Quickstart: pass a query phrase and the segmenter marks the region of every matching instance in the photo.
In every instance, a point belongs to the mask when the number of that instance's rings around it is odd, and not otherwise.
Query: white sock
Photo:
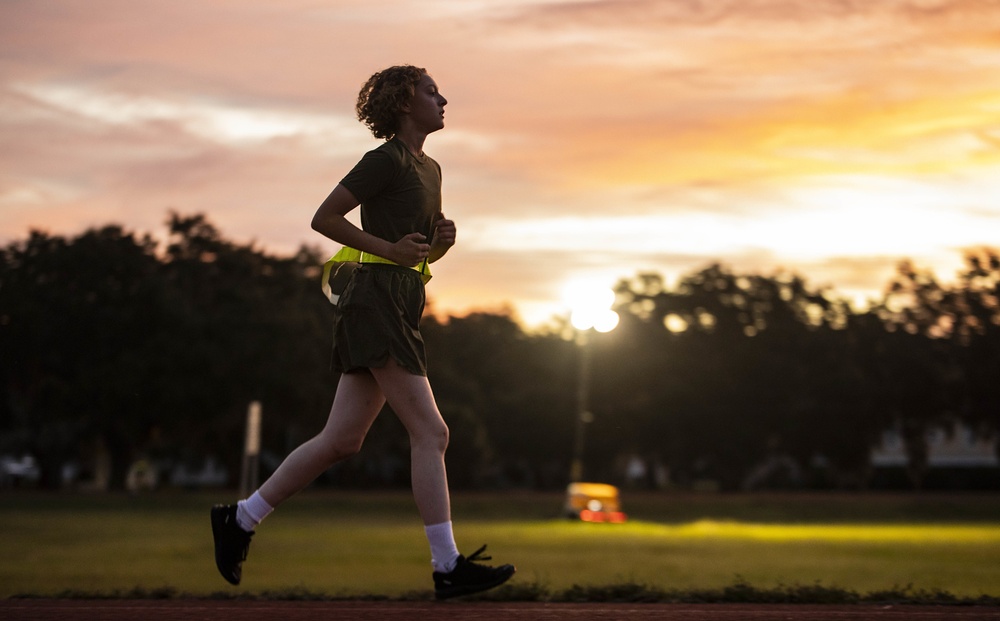
[[[433,570],[439,573],[448,573],[454,570],[460,555],[453,536],[452,521],[426,526],[425,531],[431,549]]]
[[[237,504],[236,520],[239,526],[244,530],[251,533],[261,521],[271,513],[274,509],[260,496],[259,491],[244,500],[240,500]]]

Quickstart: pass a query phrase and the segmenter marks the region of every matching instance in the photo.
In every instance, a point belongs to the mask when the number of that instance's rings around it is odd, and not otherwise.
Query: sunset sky
[[[321,200],[364,153],[379,144],[353,116],[358,87],[378,68],[404,63],[427,67],[448,99],[445,129],[429,137],[425,148],[444,167],[444,211],[458,226],[459,244],[437,267],[428,294],[438,312],[512,308],[530,325],[567,311],[560,294],[570,281],[606,285],[645,270],[672,280],[717,261],[740,273],[797,272],[815,286],[830,285],[851,300],[876,295],[904,256],[950,280],[960,266],[963,248],[1000,244],[1000,2],[993,0],[434,0],[373,2],[369,0],[3,0],[0,4],[0,243],[23,239],[32,228],[69,236],[110,222],[162,236],[168,211],[206,214],[227,238],[286,255],[306,242],[332,254],[338,246],[312,232],[308,223]]]

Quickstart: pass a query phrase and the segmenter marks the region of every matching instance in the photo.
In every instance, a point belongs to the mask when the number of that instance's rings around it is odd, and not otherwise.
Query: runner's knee
[[[440,419],[431,424],[423,426],[419,429],[411,430],[410,434],[411,446],[418,447],[438,452],[442,454],[446,451],[450,437],[450,431],[446,424],[443,420]]]
[[[357,454],[360,450],[363,443],[364,437],[357,437],[344,435],[334,436],[328,432],[324,432],[317,439],[324,452],[324,460],[331,465],[338,462],[349,458]]]

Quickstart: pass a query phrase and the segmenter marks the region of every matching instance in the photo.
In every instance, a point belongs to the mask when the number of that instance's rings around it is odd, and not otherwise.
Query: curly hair
[[[359,93],[356,105],[357,118],[368,127],[376,138],[390,139],[398,132],[402,107],[414,95],[416,86],[427,72],[425,69],[409,65],[390,67],[374,74],[366,82]]]

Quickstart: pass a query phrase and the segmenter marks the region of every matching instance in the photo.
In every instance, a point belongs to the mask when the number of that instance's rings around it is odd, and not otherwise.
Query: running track
[[[7,621],[45,620],[98,621],[169,621],[182,620],[258,621],[264,619],[295,621],[380,621],[388,619],[415,621],[635,621],[659,620],[672,621],[860,621],[973,621],[1000,620],[1000,607],[960,606],[898,606],[854,605],[850,606],[709,604],[594,604],[463,602],[368,602],[350,601],[328,602],[167,600],[33,600],[0,600],[0,619]]]

